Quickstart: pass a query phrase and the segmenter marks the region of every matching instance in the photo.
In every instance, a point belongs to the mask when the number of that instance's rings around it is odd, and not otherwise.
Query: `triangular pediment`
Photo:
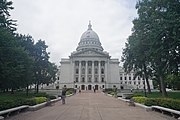
[[[91,49],[86,49],[88,50],[81,51],[77,51],[72,53],[71,56],[96,56],[109,57],[109,54],[107,52],[99,51]]]

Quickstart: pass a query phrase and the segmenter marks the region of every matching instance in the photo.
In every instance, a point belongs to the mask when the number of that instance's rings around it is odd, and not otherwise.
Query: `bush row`
[[[45,97],[33,97],[35,98],[25,99],[21,98],[13,100],[1,100],[0,103],[0,112],[2,110],[9,109],[15,107],[17,107],[23,105],[30,105],[30,106],[45,102],[47,101],[47,98]]]
[[[133,100],[136,102],[141,103],[148,106],[160,106],[176,110],[180,110],[180,100],[176,99],[168,98],[153,98],[139,97],[133,97]]]

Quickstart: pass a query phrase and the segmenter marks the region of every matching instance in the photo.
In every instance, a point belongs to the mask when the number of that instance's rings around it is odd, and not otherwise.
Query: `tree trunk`
[[[150,84],[149,83],[147,71],[146,66],[144,63],[144,68],[145,78],[147,85],[148,93],[151,93]]]
[[[29,89],[28,85],[27,83],[26,90],[26,94],[28,97]]]
[[[37,82],[36,89],[36,93],[40,92],[39,91],[39,82]]]
[[[14,89],[12,87],[11,91],[11,94],[14,94]]]
[[[167,93],[165,88],[165,84],[162,76],[158,77],[160,78],[160,83],[162,94],[163,97],[167,97]]]

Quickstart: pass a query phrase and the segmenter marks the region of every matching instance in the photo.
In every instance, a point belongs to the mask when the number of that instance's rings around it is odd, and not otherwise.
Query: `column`
[[[99,75],[98,81],[101,82],[101,70],[100,61],[98,61],[98,77]]]
[[[75,75],[75,65],[73,64],[75,64],[73,60],[72,62],[72,89],[74,87]]]
[[[85,61],[85,82],[89,81],[88,80],[88,61]]]
[[[92,61],[92,82],[94,82],[94,61]]]
[[[105,69],[104,67],[105,71],[104,69],[105,73],[105,78],[106,84],[107,82],[108,78],[107,80],[108,76],[107,65],[108,64],[106,60],[105,62]]]
[[[81,67],[81,61],[79,61],[79,74],[78,79],[80,83],[81,81],[81,70],[82,72]]]

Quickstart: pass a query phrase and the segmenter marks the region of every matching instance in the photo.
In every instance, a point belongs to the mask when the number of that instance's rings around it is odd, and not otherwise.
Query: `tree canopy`
[[[170,0],[172,1],[166,0],[161,1],[159,0],[141,0],[137,2],[136,7],[138,13],[138,17],[133,20],[134,27],[133,25],[132,33],[129,37],[124,50],[123,51],[123,55],[122,60],[126,69],[130,71],[134,69],[139,71],[148,77],[156,77],[159,82],[163,96],[167,95],[165,90],[166,86],[165,80],[167,75],[172,74],[178,76],[180,64],[180,31],[180,0]]]
[[[33,38],[29,35],[24,35],[16,33],[16,24],[14,20],[10,19],[10,16],[9,11],[13,9],[12,5],[12,1],[2,0],[0,0],[0,90],[1,90],[5,91],[10,89],[12,92],[17,89],[26,88],[28,91],[29,85],[36,84],[37,91],[38,93],[38,86],[41,84],[47,84],[51,82],[53,82],[55,75],[57,71],[57,66],[49,61],[49,54],[47,51],[48,46],[47,46],[43,40],[39,40],[35,43]]]

